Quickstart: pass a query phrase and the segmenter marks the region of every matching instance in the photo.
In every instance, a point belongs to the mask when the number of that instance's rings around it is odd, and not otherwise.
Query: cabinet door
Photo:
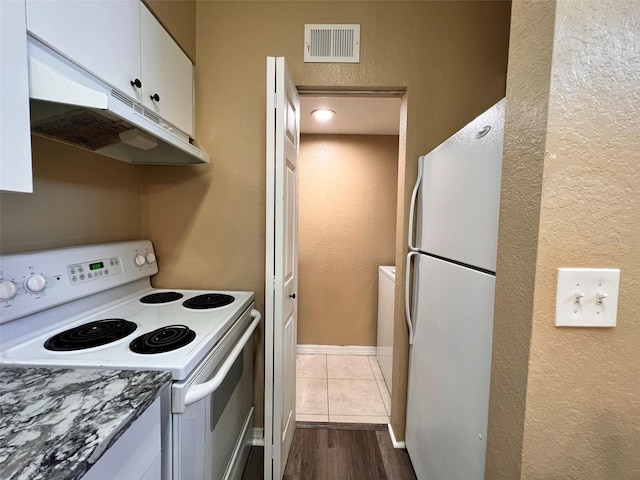
[[[27,48],[27,40],[25,24],[25,1],[0,1],[0,44],[2,53],[0,60],[0,190],[20,192],[32,192],[32,176],[29,107]]]
[[[27,0],[27,28],[29,32],[65,56],[103,80],[136,100],[140,99],[140,89],[130,84],[137,79],[141,80],[140,61],[140,22],[138,0]]]
[[[161,426],[163,422],[161,401],[159,397],[147,408],[100,458],[82,478],[86,480],[144,480],[152,478],[158,480],[162,478],[160,473],[161,467],[161,452],[162,431]],[[155,473],[155,476],[149,476],[150,471]]]
[[[193,138],[193,66],[190,60],[145,6],[140,2],[141,30],[141,57],[143,85],[143,104]]]

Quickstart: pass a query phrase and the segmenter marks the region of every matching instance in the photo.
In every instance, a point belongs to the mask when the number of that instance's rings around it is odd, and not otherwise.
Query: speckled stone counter
[[[0,480],[73,480],[81,478],[102,455],[146,409],[158,396],[162,388],[170,382],[171,374],[167,372],[86,369],[26,368],[2,367],[0,371]]]

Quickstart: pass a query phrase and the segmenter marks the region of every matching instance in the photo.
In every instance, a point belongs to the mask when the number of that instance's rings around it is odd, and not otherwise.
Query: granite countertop
[[[0,480],[73,480],[81,478],[102,455],[151,404],[172,378],[169,372],[85,369],[38,368],[2,367],[0,371]]]

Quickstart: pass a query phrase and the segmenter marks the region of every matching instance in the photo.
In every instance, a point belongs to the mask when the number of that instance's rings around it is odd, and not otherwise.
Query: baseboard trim
[[[304,344],[302,345],[297,345],[297,354],[304,354],[329,355],[350,355],[373,356],[377,355],[377,347],[373,346],[362,346],[354,345],[350,346],[328,345],[316,345]]]
[[[388,427],[388,428],[391,439],[392,444],[394,448],[399,449],[406,449],[406,445],[405,442],[399,442],[397,441],[392,428],[391,424],[389,422]]]
[[[250,438],[252,447],[253,446],[264,447],[264,433],[263,428],[254,427],[252,430],[252,434]]]

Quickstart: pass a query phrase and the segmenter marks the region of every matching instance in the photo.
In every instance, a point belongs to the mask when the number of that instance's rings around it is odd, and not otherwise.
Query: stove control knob
[[[36,274],[29,277],[25,283],[26,288],[29,292],[34,293],[39,293],[43,291],[46,287],[46,279],[41,275]]]
[[[147,263],[151,264],[155,262],[156,261],[156,257],[154,253],[150,252],[146,254],[146,259]]]
[[[144,265],[146,262],[146,257],[140,254],[137,254],[134,260],[136,265],[140,267]]]
[[[0,284],[0,301],[8,301],[15,297],[17,293],[17,287],[15,283],[11,281],[2,281]]]

